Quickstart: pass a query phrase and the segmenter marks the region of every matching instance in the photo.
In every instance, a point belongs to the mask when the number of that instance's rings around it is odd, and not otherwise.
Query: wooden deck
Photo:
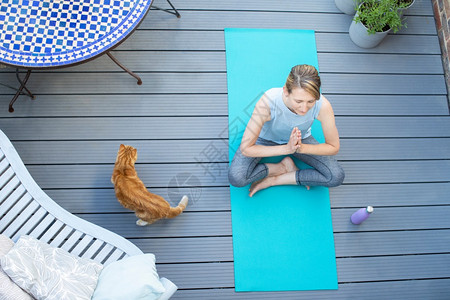
[[[298,1],[231,0],[227,1],[193,0],[188,1],[172,0],[182,15],[181,19],[153,9],[136,32],[113,52],[123,63],[141,75],[144,83],[140,86],[106,57],[75,67],[50,71],[33,72],[28,85],[37,96],[35,102],[21,96],[12,115],[6,107],[14,91],[0,85],[0,127],[12,141],[37,183],[57,202],[72,213],[130,239],[144,251],[156,254],[159,273],[175,282],[180,288],[173,299],[351,299],[448,299],[450,291],[450,119],[443,71],[431,0],[418,0],[407,13],[408,27],[397,34],[388,36],[378,48],[362,50],[353,44],[347,33],[352,17],[339,13],[332,0]],[[333,103],[342,145],[338,157],[346,172],[345,185],[330,190],[339,286],[339,290],[266,293],[234,293],[234,282],[229,192],[227,176],[227,96],[225,50],[223,29],[229,27],[315,29],[324,94]],[[119,143],[131,144],[138,149],[138,173],[151,190],[174,202],[181,193],[189,193],[193,199],[185,213],[174,220],[165,220],[144,228],[136,227],[134,214],[122,208],[116,201],[110,179]],[[352,212],[367,205],[375,206],[374,215],[359,227],[348,222]],[[1,69],[0,82],[15,86],[13,69]],[[158,6],[165,6],[164,0],[155,0]]]

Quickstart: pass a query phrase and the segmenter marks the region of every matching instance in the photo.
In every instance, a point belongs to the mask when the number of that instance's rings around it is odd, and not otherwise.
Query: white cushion
[[[138,299],[153,300],[159,299],[161,295],[166,291],[160,280],[156,270],[155,261],[155,256],[152,254],[144,254],[129,257],[106,265],[100,274],[98,284],[95,290],[92,300],[136,300]]]
[[[77,257],[62,249],[56,248],[29,236],[22,236],[8,253],[0,259],[0,262],[3,269],[14,282],[37,299],[56,300],[76,299],[79,300],[83,299],[90,300],[98,280],[98,277],[103,267],[102,265],[94,261]]]
[[[0,271],[0,300],[31,300],[33,299],[30,295],[25,292],[18,286],[4,273],[2,269]],[[0,258],[7,254],[14,245],[13,241],[4,235],[0,235]]]

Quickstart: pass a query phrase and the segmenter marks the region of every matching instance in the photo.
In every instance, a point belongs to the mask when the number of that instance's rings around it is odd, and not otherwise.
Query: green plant
[[[402,17],[400,11],[402,8],[406,8],[409,4],[394,0],[365,0],[358,8],[354,20],[356,22],[361,22],[367,29],[369,34],[374,34],[377,32],[383,32],[391,28],[395,34],[402,26],[406,27],[406,23],[402,22]]]

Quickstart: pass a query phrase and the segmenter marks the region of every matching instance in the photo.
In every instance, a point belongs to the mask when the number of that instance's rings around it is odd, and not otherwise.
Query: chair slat
[[[40,239],[42,241],[48,243],[61,229],[64,225],[65,224],[61,221],[57,219],[55,223],[49,228],[48,228],[44,234]]]
[[[69,238],[71,233],[73,232],[73,228],[69,226],[65,226],[54,238],[51,242],[50,245],[55,247],[59,247],[63,242],[64,240]]]
[[[104,244],[104,242],[100,240],[97,239],[93,244],[89,246],[88,250],[83,254],[82,255],[83,258],[93,259],[95,260],[94,256],[97,252]]]
[[[69,252],[72,247],[77,243],[83,235],[83,232],[76,230],[70,237],[62,246],[61,244],[61,248]]]
[[[106,260],[114,249],[115,247],[109,244],[106,244],[99,253],[95,256],[95,260],[102,263]]]
[[[16,202],[20,200],[22,195],[25,193],[25,189],[22,184],[16,190],[7,197],[5,201],[1,204],[0,209],[0,217],[6,213]]]
[[[3,173],[9,166],[10,165],[7,159],[4,159],[0,161],[0,173]]]
[[[31,202],[19,215],[14,218],[11,224],[7,227],[3,233],[5,235],[9,237],[9,236],[13,236],[15,232],[17,232],[31,217],[35,211],[39,208],[39,204],[36,202]]]
[[[8,212],[1,218],[0,223],[0,231],[3,232],[8,224],[12,222],[14,219],[19,217],[19,216],[28,205],[32,199],[31,195],[27,193],[26,193],[17,201],[14,204]]]
[[[82,239],[71,252],[73,254],[79,256],[85,249],[90,243],[94,238],[92,236],[86,235],[82,238]]]
[[[0,203],[4,201],[8,196],[20,183],[19,179],[17,177],[14,177],[1,189],[0,194]]]
[[[29,235],[30,231],[38,225],[42,220],[46,214],[47,213],[45,209],[41,207],[33,214],[33,216],[27,220],[25,224],[16,232],[12,238],[15,241],[21,237],[19,236],[25,235]]]
[[[29,235],[38,239],[45,231],[55,219],[56,218],[52,215],[48,214],[43,220],[41,220],[39,224],[33,230]]]
[[[106,261],[104,261],[104,265],[106,265],[110,263],[118,260],[123,256],[124,252],[119,249],[116,248],[112,254],[110,255]]]
[[[11,168],[8,168],[2,175],[1,173],[0,180],[0,187],[2,187],[7,183],[9,182],[12,177],[13,177],[15,173],[14,172]]]

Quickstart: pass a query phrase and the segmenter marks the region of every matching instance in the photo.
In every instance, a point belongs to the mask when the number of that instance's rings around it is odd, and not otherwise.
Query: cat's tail
[[[173,218],[177,216],[182,213],[185,209],[188,203],[188,196],[184,195],[180,201],[177,207],[170,207],[169,214],[168,212],[167,218]]]

